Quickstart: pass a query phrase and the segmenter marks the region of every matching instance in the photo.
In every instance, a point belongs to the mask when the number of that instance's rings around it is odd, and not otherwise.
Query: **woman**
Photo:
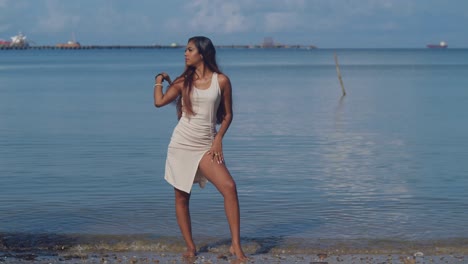
[[[232,240],[230,252],[242,261],[246,259],[240,244],[240,213],[236,185],[224,163],[222,140],[232,121],[232,95],[230,79],[219,71],[216,60],[216,51],[210,39],[198,36],[189,39],[185,52],[185,71],[173,83],[167,73],[157,74],[155,80],[154,99],[156,107],[162,107],[177,99],[177,106],[179,121],[173,132],[168,149],[165,172],[165,178],[174,188],[177,220],[187,247],[184,257],[192,257],[196,255],[196,247],[192,237],[191,221],[189,210],[189,203],[192,184],[198,182],[202,188],[208,179],[224,197],[225,212],[229,223]],[[170,85],[165,94],[162,90],[164,80],[168,81]],[[216,132],[216,124],[220,125]]]

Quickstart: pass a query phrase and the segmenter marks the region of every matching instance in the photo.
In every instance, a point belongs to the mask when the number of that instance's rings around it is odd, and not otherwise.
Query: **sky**
[[[314,45],[320,48],[424,48],[426,44],[446,41],[451,48],[468,48],[468,0],[132,0],[0,0],[0,39],[8,40],[21,31],[35,45],[53,45],[66,42],[74,37],[83,45],[168,45],[175,42],[184,46],[188,38],[198,35],[208,36],[216,45],[229,45],[233,44],[250,45],[262,44],[265,38],[270,37],[276,44],[295,45]]]

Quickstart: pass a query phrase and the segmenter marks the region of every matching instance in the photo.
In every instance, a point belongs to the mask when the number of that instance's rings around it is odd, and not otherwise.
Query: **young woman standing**
[[[196,246],[193,240],[189,207],[190,194],[193,183],[199,183],[202,188],[208,179],[224,197],[225,211],[230,228],[232,239],[230,252],[240,260],[247,259],[242,249],[240,241],[240,212],[236,185],[224,162],[222,140],[231,123],[233,117],[232,106],[232,88],[229,78],[220,71],[217,64],[215,47],[209,38],[198,36],[189,39],[185,52],[185,70],[173,83],[167,73],[159,73],[155,78],[154,101],[156,107],[161,107],[177,100],[177,106],[179,121],[173,132],[168,149],[165,171],[165,179],[174,187],[177,220],[188,250],[184,253],[184,257],[192,257],[196,255]],[[170,85],[165,94],[162,89],[165,79]],[[219,124],[219,129],[215,128]]]

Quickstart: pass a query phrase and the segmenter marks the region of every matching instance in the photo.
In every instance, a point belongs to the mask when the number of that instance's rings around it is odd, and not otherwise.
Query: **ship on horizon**
[[[429,44],[428,43],[427,48],[436,49],[447,48],[448,46],[448,44],[444,41],[442,41],[438,44]]]
[[[19,33],[19,34],[12,37],[11,36],[11,41],[1,40],[0,41],[0,46],[13,47],[21,48],[25,48],[29,47],[29,42],[27,41],[27,37],[20,32]]]
[[[72,33],[72,40],[71,40],[66,43],[60,43],[56,44],[56,47],[59,48],[72,48],[70,49],[76,48],[80,48],[81,46],[81,44],[80,43],[76,41],[74,33]]]

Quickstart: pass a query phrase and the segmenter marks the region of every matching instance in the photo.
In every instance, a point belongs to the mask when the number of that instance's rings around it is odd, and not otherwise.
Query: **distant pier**
[[[179,45],[176,46],[172,45],[81,45],[78,47],[68,47],[45,45],[43,46],[36,45],[32,46],[0,46],[0,50],[83,50],[106,49],[178,49],[185,48],[185,46]],[[314,49],[318,47],[311,45],[283,45],[271,46],[265,47],[261,45],[218,45],[217,48],[242,49]]]

